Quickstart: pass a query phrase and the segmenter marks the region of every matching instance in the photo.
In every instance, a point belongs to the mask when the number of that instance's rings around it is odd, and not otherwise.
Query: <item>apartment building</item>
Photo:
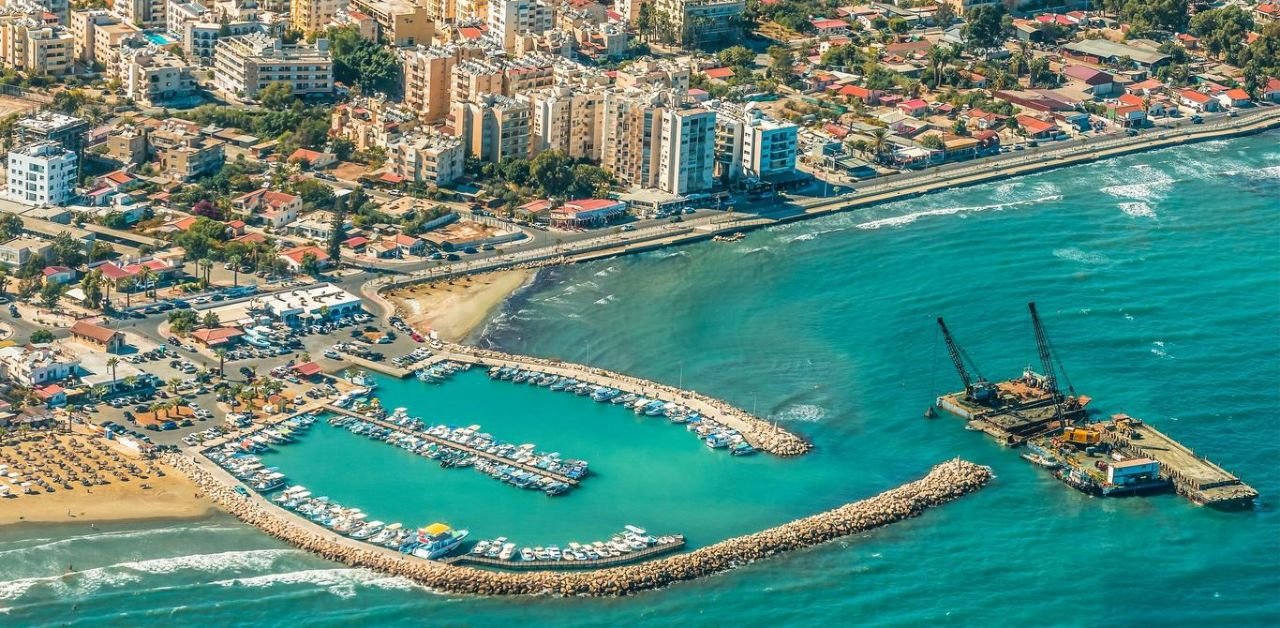
[[[554,20],[554,8],[537,0],[489,0],[488,5],[488,13],[486,22],[488,27],[487,36],[493,43],[508,51],[514,50],[517,36],[527,33],[540,34],[552,28]]]
[[[94,44],[93,61],[109,69],[118,67],[120,56],[119,51],[129,44],[135,44],[142,45],[146,43],[142,29],[130,23],[124,22],[117,22],[92,27]]]
[[[535,156],[542,151],[551,150],[563,151],[573,158],[601,161],[603,155],[605,95],[603,91],[584,85],[560,85],[527,93],[524,97],[530,104],[531,114],[531,155]]]
[[[663,12],[670,18],[672,26],[685,44],[694,45],[727,38],[738,32],[746,4],[745,0],[655,0],[652,9]]]
[[[360,97],[350,102],[337,105],[331,116],[330,136],[349,139],[354,143],[357,150],[364,150],[375,147],[386,147],[417,127],[417,119],[412,110],[388,101],[383,97]]]
[[[348,4],[347,0],[291,0],[290,7],[290,24],[293,29],[306,33],[318,32],[323,31],[339,10],[345,10]]]
[[[333,65],[326,39],[319,39],[313,44],[284,44],[280,38],[254,32],[241,36],[220,39],[216,45],[214,59],[215,84],[219,88],[233,94],[251,99],[257,98],[262,89],[275,82],[284,82],[290,84],[296,96],[327,96],[333,93]]]
[[[684,194],[705,191],[711,189],[714,179],[715,162],[714,158],[716,113],[710,110],[701,108],[669,109],[663,112],[661,124],[661,150],[658,189],[673,194]]]
[[[633,187],[656,189],[660,170],[661,125],[662,115],[672,96],[670,91],[650,88],[632,88],[625,90],[612,90],[605,92],[602,126],[603,146],[600,164],[621,181]]]
[[[394,142],[386,146],[387,158],[387,167],[389,171],[410,181],[436,186],[446,186],[463,175],[466,153],[462,139],[428,130],[408,134],[399,138]]]
[[[119,73],[128,97],[146,106],[159,107],[184,104],[197,97],[197,85],[190,66],[186,61],[155,45],[139,49],[122,48]]]
[[[114,0],[112,9],[124,22],[144,28],[161,28],[165,26],[167,11],[166,0]]]
[[[25,145],[8,152],[8,184],[6,189],[8,197],[16,201],[34,205],[66,205],[76,197],[75,189],[78,173],[78,159],[76,153],[55,142],[45,141]]]
[[[377,25],[377,40],[397,46],[411,46],[419,44],[429,44],[434,36],[434,23],[428,13],[428,7],[409,0],[349,0],[349,9],[369,16]]]
[[[34,9],[39,18],[31,17],[26,13],[33,5],[25,3],[8,7],[0,15],[0,62],[5,67],[34,76],[64,76],[69,74],[74,58],[74,40],[70,30],[55,24],[57,18],[45,18],[43,8]]]
[[[186,181],[215,172],[225,164],[224,141],[206,138],[174,124],[169,124],[164,127],[150,132],[147,136],[150,148],[157,158],[160,173],[175,180]]]
[[[95,27],[119,23],[121,18],[107,9],[88,9],[72,11],[69,16],[68,26],[73,38],[73,58],[84,65],[92,64],[95,60]]]
[[[706,105],[716,112],[717,140],[717,175],[727,181],[735,181],[745,176],[765,181],[789,179],[794,176],[798,149],[798,128],[795,124],[770,118],[754,103],[743,106],[730,102],[712,101]]]
[[[457,62],[452,69],[452,85],[450,93],[450,99],[452,103],[457,103],[471,101],[479,98],[486,94],[505,95],[504,87],[505,79],[502,65],[500,60],[467,59]]]
[[[459,23],[475,23],[486,22],[488,15],[488,7],[490,0],[454,0],[455,4],[455,20]]]
[[[82,159],[86,141],[85,136],[90,128],[88,121],[80,118],[52,111],[42,111],[14,122],[14,132],[19,144],[53,141],[65,149],[73,152]]]
[[[19,236],[0,243],[0,264],[11,270],[19,269],[33,257],[46,264],[52,256],[52,243],[48,240],[27,236]]]
[[[200,21],[188,21],[182,24],[181,36],[184,51],[189,57],[203,59],[206,64],[215,57],[217,41],[224,37],[234,37],[257,33],[269,36],[275,31],[274,26],[251,20],[252,21],[233,21],[224,23]]]
[[[659,60],[651,58],[641,58],[617,71],[615,83],[619,88],[627,88],[645,86],[665,87],[687,92],[690,84],[690,69],[688,64],[667,59]]]
[[[472,157],[488,162],[497,163],[509,158],[525,158],[529,157],[530,137],[530,110],[527,104],[505,96],[486,94],[471,102],[454,102],[451,109],[454,133],[462,140],[466,157]]]
[[[482,52],[474,47],[451,46],[417,46],[399,51],[403,61],[404,101],[407,106],[418,113],[419,117],[429,124],[441,121],[448,115],[454,79],[453,69],[459,61],[480,56]]]
[[[189,22],[200,22],[213,17],[212,13],[202,4],[194,0],[167,0],[165,24],[167,32],[180,37],[184,31],[185,24]]]

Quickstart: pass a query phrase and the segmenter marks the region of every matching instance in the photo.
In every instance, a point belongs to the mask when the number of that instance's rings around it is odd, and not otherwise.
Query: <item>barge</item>
[[[1171,489],[1194,503],[1223,510],[1250,509],[1259,493],[1235,476],[1139,419],[1122,414],[1112,415],[1108,420],[1094,421],[1089,416],[1090,397],[1076,394],[1068,380],[1065,392],[1060,388],[1058,372],[1065,373],[1052,348],[1033,302],[1029,306],[1043,374],[1027,368],[1019,378],[992,383],[981,376],[974,363],[954,339],[942,318],[936,320],[955,368],[964,385],[964,391],[938,396],[936,406],[965,420],[969,429],[986,433],[1003,446],[1026,449],[1023,459],[1052,473],[1060,481],[1087,494],[1104,497],[1155,493]]]

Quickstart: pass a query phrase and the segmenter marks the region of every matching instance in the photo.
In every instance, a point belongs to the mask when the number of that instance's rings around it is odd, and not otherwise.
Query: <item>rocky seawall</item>
[[[674,401],[686,405],[697,404],[696,410],[711,411],[715,420],[735,429],[756,449],[775,455],[785,457],[803,455],[814,448],[809,441],[721,400],[695,392],[628,375],[579,364],[512,354],[462,345],[447,345],[447,350],[452,354],[470,357],[483,363],[492,364],[496,361],[511,362],[534,367],[545,367],[572,371],[578,379],[621,388],[665,401]]]
[[[437,591],[459,594],[504,595],[623,596],[715,574],[783,553],[798,550],[921,515],[927,510],[982,488],[993,478],[989,468],[956,459],[935,466],[925,477],[878,495],[756,533],[730,539],[691,552],[633,565],[582,572],[512,572],[492,571],[423,560],[342,537],[266,502],[257,495],[241,495],[232,488],[230,476],[221,479],[208,461],[201,464],[186,455],[170,454],[165,462],[189,477],[210,499],[241,520],[269,534],[329,560],[405,578]]]

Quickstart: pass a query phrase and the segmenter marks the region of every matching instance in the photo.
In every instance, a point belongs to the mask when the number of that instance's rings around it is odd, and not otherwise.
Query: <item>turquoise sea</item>
[[[529,544],[592,540],[632,523],[704,544],[856,500],[923,475],[935,462],[958,456],[994,467],[998,479],[988,488],[913,520],[704,580],[624,599],[485,599],[434,594],[403,581],[322,561],[223,517],[189,523],[30,527],[0,530],[0,625],[481,625],[790,625],[839,624],[1072,625],[1201,624],[1274,625],[1280,622],[1280,426],[1280,134],[1154,152],[906,201],[752,233],[737,244],[708,243],[547,271],[506,305],[476,340],[508,350],[584,362],[695,388],[771,417],[815,441],[814,454],[794,460],[736,459],[708,450],[681,429],[580,398],[488,380],[476,372],[436,388],[414,382],[384,382],[382,400],[430,420],[481,425],[497,437],[590,460],[597,474],[572,493],[553,499],[500,484],[467,469],[447,469],[324,425],[271,460],[297,481],[384,519],[416,524],[440,521]],[[920,416],[934,395],[959,386],[934,332],[933,318],[941,314],[987,377],[1009,377],[1037,359],[1025,306],[1035,299],[1075,389],[1094,397],[1097,411],[1140,416],[1243,477],[1263,494],[1256,512],[1218,513],[1171,496],[1099,501],[1072,491],[948,416],[929,421]]]

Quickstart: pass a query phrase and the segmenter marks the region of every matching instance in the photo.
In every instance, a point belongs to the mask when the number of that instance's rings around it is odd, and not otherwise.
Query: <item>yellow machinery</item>
[[[1087,446],[1096,445],[1101,442],[1101,432],[1095,429],[1080,427],[1071,427],[1064,429],[1061,438],[1063,442],[1076,445]]]

